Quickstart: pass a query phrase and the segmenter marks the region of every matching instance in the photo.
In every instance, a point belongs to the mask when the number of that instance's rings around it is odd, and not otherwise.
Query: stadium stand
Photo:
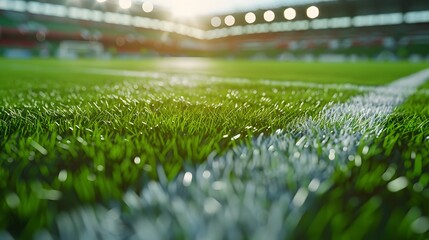
[[[92,1],[68,2],[48,1],[44,2],[0,0],[0,54],[9,57],[57,56],[62,41],[100,42],[103,47],[103,54],[95,56],[84,51],[74,55],[80,57],[148,57],[157,55],[180,56],[200,56],[261,59],[270,58],[282,60],[298,60],[349,61],[372,59],[387,61],[406,60],[419,61],[429,59],[429,2],[414,0],[349,1],[343,0],[322,2],[317,4],[318,11],[313,20],[307,13],[309,5],[294,5],[273,9],[258,10],[251,13],[242,12],[213,16],[201,16],[195,21],[172,19],[167,10],[161,8],[149,13],[142,11],[141,5],[132,7],[127,11],[119,10],[115,3],[97,4]]]

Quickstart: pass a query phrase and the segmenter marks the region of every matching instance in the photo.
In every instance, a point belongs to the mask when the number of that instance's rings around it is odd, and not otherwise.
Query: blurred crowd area
[[[113,15],[113,21],[93,21],[93,14],[84,18],[41,14],[36,14],[30,11],[0,8],[0,56],[8,58],[53,57],[72,59],[81,58],[98,58],[102,59],[121,58],[145,58],[161,56],[173,56],[210,57],[236,59],[252,59],[256,60],[273,59],[287,61],[365,61],[369,60],[386,61],[401,61],[406,60],[416,62],[429,61],[429,13],[427,4],[420,4],[411,9],[392,9],[392,11],[405,11],[400,13],[370,9],[360,13],[367,18],[358,19],[349,17],[348,12],[334,14],[332,19],[338,22],[329,21],[329,16],[320,15],[327,21],[317,20],[310,21],[299,19],[294,22],[287,23],[283,20],[273,24],[257,23],[253,28],[237,21],[237,26],[217,28],[210,26],[210,17],[196,19],[199,23],[179,31],[172,24],[171,31],[165,31],[165,23],[157,20],[152,21],[147,18],[136,19],[150,22],[148,26],[144,21],[139,26],[131,17],[128,25],[115,19],[125,15]],[[328,24],[342,24],[348,21],[352,23],[338,27],[328,27]],[[235,13],[236,19],[243,18],[243,13]],[[327,3],[338,7],[340,3],[330,2]],[[153,19],[159,18],[159,15],[152,15]],[[407,10],[415,15],[407,14]],[[357,24],[355,20],[361,20]]]

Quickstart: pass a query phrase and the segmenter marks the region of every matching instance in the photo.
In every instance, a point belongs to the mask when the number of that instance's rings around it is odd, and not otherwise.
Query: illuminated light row
[[[317,18],[319,15],[319,9],[315,6],[311,6],[307,9],[306,13],[308,18],[313,19]],[[285,9],[283,14],[285,19],[288,20],[292,20],[296,18],[297,14],[295,9],[291,8],[286,8],[288,9]],[[268,10],[264,12],[263,17],[266,22],[270,22],[274,21],[275,17],[275,13],[272,10]],[[256,16],[253,12],[249,12],[245,15],[245,19],[246,23],[251,24],[255,22],[256,20]],[[216,16],[211,19],[211,25],[216,28],[221,26],[222,22],[221,18]],[[235,21],[235,18],[231,15],[229,15],[225,17],[224,21],[225,25],[230,26],[234,25]]]
[[[29,12],[35,14],[39,14],[55,16],[66,17],[67,7],[60,5],[46,3],[36,2],[15,1],[5,0],[0,0],[0,9],[10,10],[20,12]],[[142,10],[147,13],[154,11],[154,7],[153,3],[149,1],[145,1],[142,5]],[[125,9],[131,7],[131,0],[119,0],[119,6]],[[97,0],[97,2],[102,3],[107,0]],[[90,11],[92,10],[87,10]]]
[[[103,22],[113,24],[128,26],[132,26],[149,29],[157,30],[174,33],[191,37],[198,39],[205,39],[205,31],[200,29],[173,22],[136,16],[131,16],[127,14],[100,11],[74,7],[68,7],[61,5],[56,5],[47,3],[33,2],[28,2],[17,0],[0,0],[0,10],[6,10],[20,12],[27,12],[32,14],[36,14],[57,17],[65,17],[78,20],[83,20],[97,22]]]
[[[145,1],[142,5],[142,10],[147,13],[152,12],[154,10],[154,6],[152,2],[148,1]]]
[[[154,8],[154,7],[153,3],[149,1],[144,1],[142,5],[142,10],[147,13],[152,12]],[[119,7],[123,9],[127,9],[131,8],[133,3],[132,0],[119,0],[118,3]],[[99,3],[103,3],[107,1],[106,0],[95,0]]]
[[[118,5],[119,3],[119,6],[123,9],[127,9],[131,8],[132,4],[132,1],[130,0],[119,0]]]
[[[104,12],[93,10],[46,3],[34,2],[28,2],[17,0],[0,0],[0,10],[6,10],[20,12],[28,12],[33,14],[37,14],[58,17],[66,17],[74,19],[138,27],[175,33],[199,39],[212,39],[247,34],[275,32],[282,32],[313,29],[331,29],[355,27],[362,27],[400,24],[429,23],[429,11],[417,11],[405,13],[396,13],[358,16],[352,17],[342,17],[326,19],[320,19],[269,23],[241,26],[232,26],[235,22],[235,18],[231,17],[227,19],[231,27],[211,30],[207,31],[173,22],[128,15],[120,13]],[[256,16],[251,13],[245,16],[249,22],[256,22]],[[212,25],[221,25],[222,21],[218,16],[212,19]],[[291,18],[296,12],[286,9],[284,14]]]
[[[250,12],[246,14],[245,17],[245,21],[250,24],[255,22],[256,20],[256,15],[254,13]]]
[[[285,8],[284,15],[285,19],[287,20],[291,20],[295,19],[296,15],[296,10],[292,8],[287,8],[286,10]]]
[[[147,13],[149,13],[153,11],[154,10],[154,6],[152,2],[148,1],[144,1],[142,5],[142,10]],[[132,0],[119,0],[119,6],[123,9],[127,9],[131,8],[132,4]],[[104,2],[107,0],[96,0],[99,2]]]
[[[399,13],[380,14],[372,15],[366,15],[351,17],[342,17],[326,19],[320,19],[296,21],[282,22],[269,23],[241,26],[236,26],[228,28],[221,28],[207,31],[207,39],[214,39],[232,36],[251,34],[275,32],[283,32],[304,30],[315,29],[313,30],[328,29],[333,29],[355,27],[366,27],[377,26],[396,25],[404,23],[408,24],[429,22],[429,11],[420,11],[418,12],[409,12],[405,14]]]

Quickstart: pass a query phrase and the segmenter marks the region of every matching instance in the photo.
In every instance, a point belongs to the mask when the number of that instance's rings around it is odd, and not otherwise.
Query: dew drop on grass
[[[315,178],[309,183],[308,187],[309,191],[314,192],[316,192],[318,189],[320,185],[320,180],[316,178]]]
[[[29,154],[28,160],[31,161],[35,159],[35,152],[33,151],[32,150]]]
[[[360,155],[356,155],[354,159],[355,159],[355,165],[356,167],[360,167],[362,164],[362,159]]]
[[[293,204],[297,207],[301,207],[304,203],[307,198],[309,191],[304,188],[300,188],[295,195],[292,201]]]
[[[99,165],[95,168],[100,172],[102,172],[104,170],[104,166],[100,165]]]
[[[140,164],[141,162],[141,158],[137,156],[137,157],[134,158],[134,163],[136,164]]]
[[[223,189],[226,188],[226,184],[224,182],[220,181],[215,181],[214,183],[213,181],[212,187],[214,190],[218,190],[218,191]]]
[[[233,141],[236,140],[240,138],[241,134],[238,134],[234,136],[230,139]]]
[[[47,155],[48,151],[43,147],[41,145],[34,141],[32,141],[31,144],[33,147],[43,155]]]
[[[304,141],[306,137],[307,136],[304,136],[302,137],[297,141],[296,146],[300,146]]]
[[[209,179],[211,175],[210,171],[206,170],[202,173],[203,178],[208,179]]]
[[[387,188],[388,190],[392,192],[396,192],[400,191],[404,189],[408,186],[408,181],[406,177],[400,177],[388,183]]]
[[[369,147],[368,146],[364,146],[362,150],[362,154],[364,155],[368,154],[369,150]]]
[[[14,193],[9,193],[6,197],[5,199],[7,204],[10,208],[15,208],[19,206],[20,204],[20,199],[18,195]]]
[[[192,173],[188,172],[187,171],[184,175],[183,180],[182,182],[185,187],[187,187],[191,185],[193,176],[192,177]]]
[[[330,149],[328,158],[330,159],[328,160],[332,160],[331,161],[335,159],[335,150],[334,149]]]
[[[417,219],[411,224],[411,229],[415,232],[421,234],[427,232],[429,229],[429,219],[426,217],[421,217]]]
[[[67,180],[67,176],[68,174],[66,170],[61,170],[58,175],[58,180],[61,182],[65,182]]]
[[[208,214],[213,214],[217,212],[222,206],[221,205],[216,199],[212,198],[209,198],[204,201],[204,211]]]
[[[422,192],[424,190],[424,186],[420,183],[415,183],[413,186],[413,190],[416,192]]]
[[[382,178],[384,181],[388,181],[391,180],[391,179],[394,175],[396,171],[397,170],[393,167],[390,167],[383,173]]]
[[[96,176],[95,175],[91,173],[91,175],[90,173],[87,177],[87,180],[93,182],[96,180]]]
[[[143,169],[147,172],[151,172],[152,171],[152,167],[150,165],[146,164],[143,166]]]
[[[77,141],[81,143],[82,145],[87,146],[87,142],[81,137],[77,137]]]

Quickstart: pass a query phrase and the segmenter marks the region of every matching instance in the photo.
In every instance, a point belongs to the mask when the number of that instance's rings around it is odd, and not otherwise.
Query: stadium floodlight
[[[319,15],[319,9],[315,6],[310,6],[309,9],[308,7],[306,12],[308,17],[312,19],[317,18]]]
[[[132,0],[119,0],[119,4],[120,8],[125,9],[129,9],[132,5]]]
[[[228,26],[231,26],[235,24],[235,19],[232,15],[228,15],[227,17],[226,15],[224,22],[225,20],[225,24]]]
[[[245,21],[249,24],[251,24],[255,22],[256,20],[256,15],[252,12],[248,12],[245,16]]]
[[[265,12],[264,13],[264,17],[265,21],[270,22],[272,22],[275,18],[275,13],[273,11],[269,10]]]
[[[150,1],[146,1],[142,4],[142,8],[144,12],[149,13],[153,11],[154,10],[154,6],[152,2]]]
[[[285,19],[290,20],[291,20],[295,19],[296,15],[296,10],[292,8],[287,8],[286,10],[285,8],[284,15]]]
[[[218,17],[213,17],[211,20],[211,25],[214,27],[219,27],[221,24],[221,19]]]

